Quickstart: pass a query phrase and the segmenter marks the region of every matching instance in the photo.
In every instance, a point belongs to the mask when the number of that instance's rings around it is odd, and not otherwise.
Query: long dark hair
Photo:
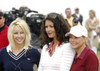
[[[55,13],[51,13],[47,15],[47,16],[43,21],[41,28],[41,33],[40,38],[42,42],[42,46],[43,45],[47,44],[49,47],[49,43],[54,40],[52,39],[54,38],[49,38],[45,30],[45,24],[46,20],[49,20],[54,23],[54,28],[56,33],[57,39],[60,43],[61,44],[63,42],[68,42],[69,38],[68,36],[66,39],[65,34],[70,31],[70,28],[68,24],[65,20],[62,15]]]

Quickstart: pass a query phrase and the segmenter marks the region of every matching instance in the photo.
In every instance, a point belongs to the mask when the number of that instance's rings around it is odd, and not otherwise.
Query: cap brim
[[[83,35],[78,35],[68,32],[70,33],[66,33],[65,36],[68,37],[70,35],[74,35],[76,37],[81,37]]]

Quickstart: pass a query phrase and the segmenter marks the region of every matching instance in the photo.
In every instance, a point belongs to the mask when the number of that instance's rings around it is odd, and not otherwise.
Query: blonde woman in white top
[[[40,38],[41,38],[43,46],[41,57],[39,65],[38,71],[70,71],[70,68],[72,64],[75,53],[75,51],[71,48],[69,42],[68,44],[68,39],[70,38],[65,38],[65,33],[69,32],[70,28],[68,27],[68,23],[66,22],[62,16],[56,13],[51,13],[49,14],[48,14],[46,18],[44,20],[42,25],[42,29],[40,30],[42,30]]]

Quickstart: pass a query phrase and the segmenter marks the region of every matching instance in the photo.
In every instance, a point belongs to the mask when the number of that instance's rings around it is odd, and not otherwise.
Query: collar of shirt
[[[82,52],[79,57],[77,57],[77,53],[76,52],[75,59],[83,59],[83,58],[88,50],[89,50],[89,47],[87,45]]]
[[[79,19],[80,15],[79,12],[78,14],[77,12],[76,15]]]
[[[72,15],[70,18],[65,18],[68,20],[73,20],[73,19]]]
[[[4,29],[5,25],[4,26],[0,28],[0,32]]]
[[[54,43],[54,39],[49,45],[49,54],[51,57],[51,53],[53,49],[52,47]],[[60,45],[60,43],[58,43],[57,47],[61,46]]]
[[[95,16],[92,20],[91,18],[90,20],[92,23],[93,25],[96,20]]]
[[[70,18],[66,18],[70,26],[72,27],[73,25],[72,20],[73,22],[73,17],[71,16]]]
[[[7,52],[11,52],[10,51],[12,52],[11,46],[9,44],[7,47]],[[21,51],[25,49],[25,45],[22,50]]]

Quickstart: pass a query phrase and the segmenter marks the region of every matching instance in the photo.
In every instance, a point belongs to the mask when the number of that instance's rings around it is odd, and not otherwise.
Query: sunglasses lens
[[[49,14],[48,13],[47,18],[50,18],[55,19],[57,16],[57,14],[51,13],[53,14]]]

